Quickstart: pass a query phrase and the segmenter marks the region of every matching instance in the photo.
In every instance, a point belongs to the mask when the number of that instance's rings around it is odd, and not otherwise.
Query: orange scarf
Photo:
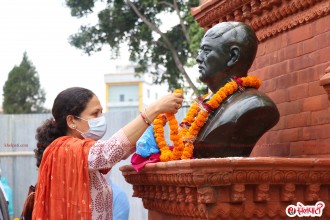
[[[44,152],[41,164],[39,170],[38,180],[37,182],[33,215],[32,219],[48,219],[52,220],[63,219],[78,219],[91,220],[92,215],[90,206],[91,202],[90,189],[90,185],[88,169],[88,154],[91,147],[96,141],[89,139],[83,140],[69,136],[64,136],[57,139],[50,144]]]

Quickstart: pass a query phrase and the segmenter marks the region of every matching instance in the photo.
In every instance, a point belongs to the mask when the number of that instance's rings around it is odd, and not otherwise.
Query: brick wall
[[[269,131],[260,139],[252,153],[251,156],[278,156],[301,157],[330,157],[330,102],[326,93],[323,87],[319,85],[319,80],[325,73],[326,68],[330,66],[330,16],[327,16],[298,27],[259,44],[257,56],[249,74],[259,76],[263,82],[260,89],[273,99],[277,106],[281,115],[279,123]]]

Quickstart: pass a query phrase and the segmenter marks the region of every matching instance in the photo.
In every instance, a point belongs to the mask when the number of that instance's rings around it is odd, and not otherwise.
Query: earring
[[[74,125],[70,126],[74,129],[77,127]]]

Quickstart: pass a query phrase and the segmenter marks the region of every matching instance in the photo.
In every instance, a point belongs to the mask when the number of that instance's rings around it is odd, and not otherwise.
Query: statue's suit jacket
[[[238,91],[223,101],[219,108],[214,111],[209,117],[207,122],[200,131],[195,142],[194,156],[198,158],[222,157],[241,156],[249,156],[254,146],[261,136],[278,122],[279,118],[279,113],[277,108],[273,101],[265,94],[253,88],[247,88],[243,91]]]

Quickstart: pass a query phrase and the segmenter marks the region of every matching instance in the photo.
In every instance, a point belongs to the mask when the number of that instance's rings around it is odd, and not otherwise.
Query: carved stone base
[[[321,200],[325,205],[321,219],[330,219],[330,159],[322,158],[276,158],[260,157],[258,158],[226,158],[200,159],[176,161],[148,164],[139,174],[129,165],[120,168],[127,182],[133,185],[134,192],[133,196],[141,198],[144,206],[149,210],[149,219],[166,220],[171,219],[175,220],[202,219],[287,219],[286,208],[290,205],[295,205],[299,202],[306,206],[315,204]]]

